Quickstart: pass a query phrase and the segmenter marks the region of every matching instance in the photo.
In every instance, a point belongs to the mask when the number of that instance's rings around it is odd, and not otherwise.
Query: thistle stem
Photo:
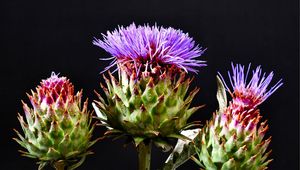
[[[151,150],[152,146],[151,142],[148,143],[142,142],[138,145],[138,158],[139,164],[138,162],[139,166],[138,164],[139,168],[139,170],[150,170],[151,156]]]
[[[64,161],[58,161],[54,163],[54,168],[57,170],[64,170],[65,169],[65,165]]]

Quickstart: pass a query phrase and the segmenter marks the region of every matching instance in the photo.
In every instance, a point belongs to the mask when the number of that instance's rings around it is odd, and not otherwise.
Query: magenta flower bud
[[[81,165],[86,157],[91,152],[87,150],[97,141],[91,141],[91,136],[95,125],[91,125],[91,115],[87,110],[87,100],[84,104],[82,109],[81,102],[82,93],[81,91],[74,95],[74,87],[66,77],[59,77],[54,73],[52,73],[50,78],[41,81],[41,83],[31,95],[27,94],[33,107],[32,109],[28,107],[28,105],[23,102],[23,107],[26,120],[24,120],[22,115],[19,114],[18,118],[22,127],[22,129],[25,135],[21,135],[17,130],[16,132],[20,139],[14,138],[19,144],[28,151],[22,151],[23,155],[31,158],[35,158],[39,160],[38,164],[40,164],[39,169],[41,169],[48,164],[60,169],[71,168],[73,169]]]

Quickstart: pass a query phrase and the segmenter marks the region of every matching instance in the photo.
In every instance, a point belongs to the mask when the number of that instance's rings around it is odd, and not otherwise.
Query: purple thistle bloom
[[[156,26],[143,25],[145,26],[137,26],[133,23],[127,27],[120,26],[112,32],[107,31],[107,35],[102,34],[103,36],[103,40],[97,39],[93,40],[93,44],[102,48],[112,55],[114,57],[102,58],[102,60],[113,60],[110,64],[103,72],[108,70],[116,65],[120,65],[128,67],[138,74],[144,70],[150,69],[150,70],[156,67],[161,68],[172,66],[183,69],[187,72],[189,71],[197,73],[196,67],[206,66],[205,61],[195,59],[202,55],[205,50],[200,47],[196,46],[194,40],[188,36],[188,34],[170,27],[166,28]]]
[[[273,85],[269,90],[268,88],[269,84],[270,84],[274,74],[272,72],[267,75],[263,73],[261,67],[259,66],[254,70],[252,72],[252,77],[248,83],[247,81],[248,75],[250,68],[251,64],[250,63],[246,72],[245,71],[244,66],[239,64],[234,65],[232,62],[232,76],[229,70],[228,72],[228,76],[229,76],[230,83],[233,89],[233,91],[227,86],[221,74],[219,73],[220,76],[228,92],[232,95],[233,99],[234,102],[238,102],[245,105],[249,105],[256,106],[262,103],[263,102],[280,87],[283,85],[282,80],[281,78],[275,85]]]

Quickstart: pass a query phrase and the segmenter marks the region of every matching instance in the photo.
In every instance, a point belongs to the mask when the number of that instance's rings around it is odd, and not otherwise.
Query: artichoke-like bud
[[[260,67],[258,67],[253,71],[253,75],[249,83],[247,83],[247,76],[250,68],[250,64],[246,73],[244,71],[244,66],[239,65],[233,66],[233,75],[229,74],[230,81],[233,87],[233,91],[230,90],[221,76],[227,90],[233,98],[228,107],[226,96],[225,89],[220,79],[218,79],[218,85],[219,87],[217,95],[219,103],[219,110],[207,124],[204,128],[200,136],[200,140],[201,142],[196,149],[199,157],[199,159],[194,158],[195,162],[199,164],[202,168],[209,170],[215,170],[220,169],[224,170],[231,169],[235,170],[244,169],[246,170],[267,169],[267,165],[273,160],[267,159],[271,151],[266,151],[272,137],[265,139],[264,137],[268,127],[266,121],[261,122],[262,117],[257,106],[267,99],[270,95],[282,85],[281,80],[271,88],[268,91],[267,88],[271,81],[273,76],[273,71],[266,77],[262,72]]]
[[[188,88],[192,80],[186,77],[186,71],[197,72],[196,67],[206,66],[204,61],[194,59],[205,51],[194,45],[194,41],[181,31],[170,28],[144,26],[137,26],[133,24],[128,27],[121,27],[113,32],[108,32],[103,41],[95,39],[94,44],[102,48],[111,53],[113,57],[107,59],[113,59],[111,65],[106,68],[105,71],[116,65],[119,75],[117,79],[109,73],[109,78],[104,77],[107,86],[101,86],[107,96],[105,100],[98,94],[100,101],[96,101],[93,105],[99,118],[109,128],[105,135],[127,135],[134,139],[135,144],[138,145],[142,142],[149,139],[159,146],[165,149],[170,148],[168,144],[168,138],[187,138],[179,133],[180,131],[193,125],[187,123],[187,119],[202,106],[190,108],[191,101],[199,89],[197,88],[188,94]]]
[[[40,164],[39,169],[42,169],[45,165],[49,164],[58,169],[63,169],[64,167],[68,167],[68,169],[74,169],[82,164],[86,156],[87,155],[92,153],[87,149],[97,141],[91,141],[92,133],[95,125],[91,125],[92,118],[87,109],[88,101],[85,101],[82,108],[81,100],[82,96],[82,91],[78,92],[74,96],[74,87],[70,81],[65,77],[59,77],[54,73],[52,73],[50,78],[43,80],[39,86],[31,94],[27,94],[33,107],[31,108],[25,103],[22,100],[25,118],[19,114],[18,118],[25,136],[15,130],[20,139],[15,138],[13,139],[28,151],[21,151],[25,156],[38,159]]]
[[[98,94],[100,101],[94,101],[98,105],[93,105],[99,118],[100,118],[104,125],[108,127],[107,135],[114,134],[130,135],[134,140],[136,145],[146,139],[152,139],[157,145],[167,149],[168,145],[165,145],[164,138],[176,138],[187,139],[179,133],[182,130],[191,127],[194,123],[187,123],[188,118],[197,110],[202,106],[189,108],[194,97],[199,90],[200,89],[196,88],[188,94],[187,92],[191,81],[189,78],[185,79],[185,72],[181,73],[180,77],[173,81],[166,74],[162,74],[159,79],[155,80],[151,77],[141,79],[136,82],[134,74],[130,77],[123,71],[119,80],[116,80],[110,73],[110,79],[103,77],[106,81],[106,87],[102,85],[102,88],[106,95],[107,102]]]

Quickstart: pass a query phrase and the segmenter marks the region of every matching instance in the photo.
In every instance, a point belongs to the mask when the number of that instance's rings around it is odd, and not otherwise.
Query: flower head
[[[39,159],[40,169],[48,164],[54,167],[60,166],[77,167],[82,164],[86,156],[90,153],[88,150],[91,145],[97,141],[91,141],[91,135],[95,126],[91,124],[92,116],[87,108],[88,104],[87,99],[82,106],[82,91],[78,92],[74,96],[74,85],[65,77],[60,77],[52,71],[51,77],[41,81],[40,85],[36,89],[36,91],[32,90],[31,94],[27,94],[33,107],[28,105],[22,101],[23,105],[24,115],[18,114],[18,118],[25,135],[21,135],[17,130],[15,130],[19,138],[14,138],[14,140],[27,150],[25,151],[20,151],[27,157]]]
[[[205,61],[197,60],[195,59],[201,55],[206,50],[196,46],[194,40],[188,36],[188,34],[170,27],[168,28],[147,25],[141,26],[136,26],[134,23],[125,28],[122,26],[112,32],[107,31],[107,35],[103,35],[104,40],[96,39],[92,43],[98,46],[110,53],[113,57],[102,59],[105,60],[112,60],[111,64],[103,70],[106,71],[116,65],[123,67],[124,66],[129,75],[134,73],[138,75],[142,72],[149,70],[150,73],[154,73],[168,71],[169,68],[172,68],[182,69],[186,71],[197,72],[196,67],[206,66]]]
[[[272,72],[267,75],[266,73],[263,73],[261,67],[259,66],[254,70],[252,72],[252,77],[249,82],[248,79],[248,75],[250,68],[251,64],[249,64],[248,68],[245,72],[245,67],[242,65],[238,64],[234,65],[232,62],[232,75],[229,70],[228,72],[228,76],[229,76],[230,83],[233,89],[233,91],[227,86],[223,78],[219,72],[219,74],[221,78],[224,83],[227,90],[231,94],[233,98],[233,102],[238,103],[240,103],[244,105],[250,105],[255,107],[263,102],[280,87],[283,85],[282,80],[281,78],[275,85],[268,89],[269,84],[270,84],[274,74]]]
[[[250,65],[246,71],[245,67],[239,64],[233,65],[232,63],[232,72],[228,72],[229,78],[232,88],[232,90],[227,86],[223,78],[219,73],[223,83],[218,78],[218,88],[217,97],[219,104],[219,110],[214,114],[212,119],[208,121],[199,134],[198,142],[196,140],[196,152],[199,157],[195,162],[204,169],[267,169],[268,164],[273,160],[267,159],[271,152],[271,151],[266,152],[272,138],[264,139],[264,137],[269,127],[268,126],[267,121],[262,122],[261,119],[260,111],[257,106],[265,100],[281,86],[282,86],[282,80],[280,80],[270,88],[268,87],[273,77],[273,72],[269,73],[270,74],[263,73],[261,67],[259,66],[252,71],[252,77],[248,80]],[[228,105],[225,91],[225,87],[232,97],[232,99]]]

